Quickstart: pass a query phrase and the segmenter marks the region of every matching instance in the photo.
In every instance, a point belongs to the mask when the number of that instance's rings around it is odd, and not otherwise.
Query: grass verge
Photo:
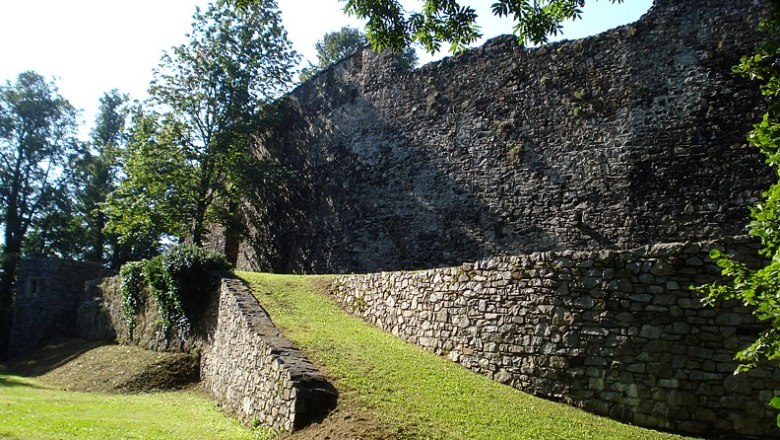
[[[687,437],[639,428],[587,413],[575,408],[533,397],[473,373],[455,364],[383,332],[340,310],[317,288],[327,282],[328,277],[311,277],[240,272],[239,276],[249,283],[262,305],[267,309],[275,324],[335,381],[340,392],[355,396],[360,402],[377,411],[382,422],[404,433],[397,438],[452,439],[475,440],[481,439],[566,440],[591,439],[614,440],[681,440]]]

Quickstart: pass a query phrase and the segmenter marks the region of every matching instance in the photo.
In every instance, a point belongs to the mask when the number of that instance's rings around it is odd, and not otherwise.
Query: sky
[[[62,95],[82,112],[82,138],[86,136],[93,121],[99,98],[104,92],[115,88],[135,99],[145,100],[149,81],[163,51],[185,42],[185,35],[190,29],[192,15],[198,5],[204,10],[210,0],[0,0],[0,82],[13,81],[22,71],[33,70],[56,82]],[[317,60],[313,44],[327,32],[337,30],[346,25],[361,27],[362,23],[342,12],[343,2],[336,0],[277,0],[282,13],[283,23],[296,50],[303,55],[303,62]],[[606,0],[588,0],[582,19],[567,25],[562,38],[581,38],[636,20],[650,8],[653,0],[626,0],[621,4],[612,4]],[[511,20],[494,17],[490,12],[490,4],[495,0],[463,0],[462,4],[471,5],[477,10],[483,38],[478,45],[488,38],[512,32]],[[420,4],[421,0],[403,0],[405,7],[414,8]],[[434,58],[421,54],[421,62],[427,62]]]

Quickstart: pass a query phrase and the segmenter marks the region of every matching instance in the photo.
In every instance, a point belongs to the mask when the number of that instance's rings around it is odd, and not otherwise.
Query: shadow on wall
[[[631,248],[652,243],[708,239],[743,234],[749,205],[771,181],[772,172],[743,140],[755,117],[752,110],[760,98],[755,87],[731,73],[731,67],[760,40],[756,31],[759,3],[734,0],[716,3],[695,0],[656,7],[639,22],[582,40],[566,41],[531,50],[518,47],[514,38],[502,36],[466,53],[405,73],[383,56],[365,50],[329,68],[313,80],[298,87],[279,104],[282,114],[261,137],[260,148],[292,173],[287,185],[247,202],[252,231],[243,249],[242,268],[279,272],[334,273],[439,267],[497,255],[561,249]]]
[[[296,173],[284,195],[254,206],[250,211],[255,228],[252,238],[260,269],[277,272],[310,273],[381,270],[398,268],[407,269],[423,266],[441,266],[469,255],[489,255],[506,250],[515,236],[533,234],[537,240],[555,244],[556,239],[545,233],[529,219],[514,222],[524,225],[520,232],[476,196],[468,185],[475,185],[480,177],[475,174],[471,182],[456,181],[423,144],[406,136],[383,117],[379,110],[347,84],[335,84],[311,90],[313,94],[285,101],[287,114],[283,119],[285,135],[296,141],[285,144],[269,138],[264,146]],[[319,107],[333,117],[328,119],[302,112],[301,105]],[[458,126],[454,123],[448,136],[457,136]],[[328,81],[336,81],[331,72],[327,77]]]

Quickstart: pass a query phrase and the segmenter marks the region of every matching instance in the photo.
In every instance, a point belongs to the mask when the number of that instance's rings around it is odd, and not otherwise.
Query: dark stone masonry
[[[761,0],[662,0],[637,22],[588,38],[531,49],[519,47],[513,37],[498,37],[480,48],[409,71],[401,71],[393,59],[365,50],[326,70],[291,93],[282,104],[285,114],[265,136],[258,149],[292,172],[287,188],[272,188],[264,198],[249,201],[252,230],[241,251],[243,268],[300,273],[341,273],[440,267],[501,255],[554,250],[627,249],[656,243],[712,239],[743,234],[749,206],[772,181],[772,172],[745,138],[761,107],[756,85],[737,77],[730,69],[762,38],[756,30]]]
[[[15,304],[10,339],[9,356],[13,357],[36,348],[51,338],[75,334],[77,325],[76,311],[84,298],[84,282],[103,276],[104,270],[100,264],[71,261],[53,258],[26,258],[21,261],[18,273]]]
[[[721,270],[707,257],[712,243],[682,243],[650,246],[627,251],[555,251],[489,259],[454,267],[415,272],[390,272],[336,277],[331,291],[335,299],[357,315],[391,333],[459,363],[476,372],[519,389],[637,425],[731,439],[753,436],[780,438],[775,411],[767,403],[780,392],[780,367],[757,368],[746,374],[735,375],[734,352],[748,345],[761,329],[747,308],[732,303],[715,308],[704,306],[700,296],[688,287],[716,280]],[[756,246],[749,241],[728,240],[716,246],[745,254],[755,253]]]

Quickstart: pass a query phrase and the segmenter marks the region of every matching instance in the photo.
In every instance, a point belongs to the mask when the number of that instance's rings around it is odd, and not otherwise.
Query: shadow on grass
[[[27,377],[34,377],[42,375],[63,365],[74,359],[85,352],[97,347],[106,344],[101,342],[94,342],[75,339],[57,339],[50,342],[43,347],[13,359],[0,368],[0,372]]]
[[[22,381],[10,376],[7,376],[0,372],[0,388],[29,388],[42,389],[42,387]],[[2,432],[0,432],[0,439],[4,438]]]

